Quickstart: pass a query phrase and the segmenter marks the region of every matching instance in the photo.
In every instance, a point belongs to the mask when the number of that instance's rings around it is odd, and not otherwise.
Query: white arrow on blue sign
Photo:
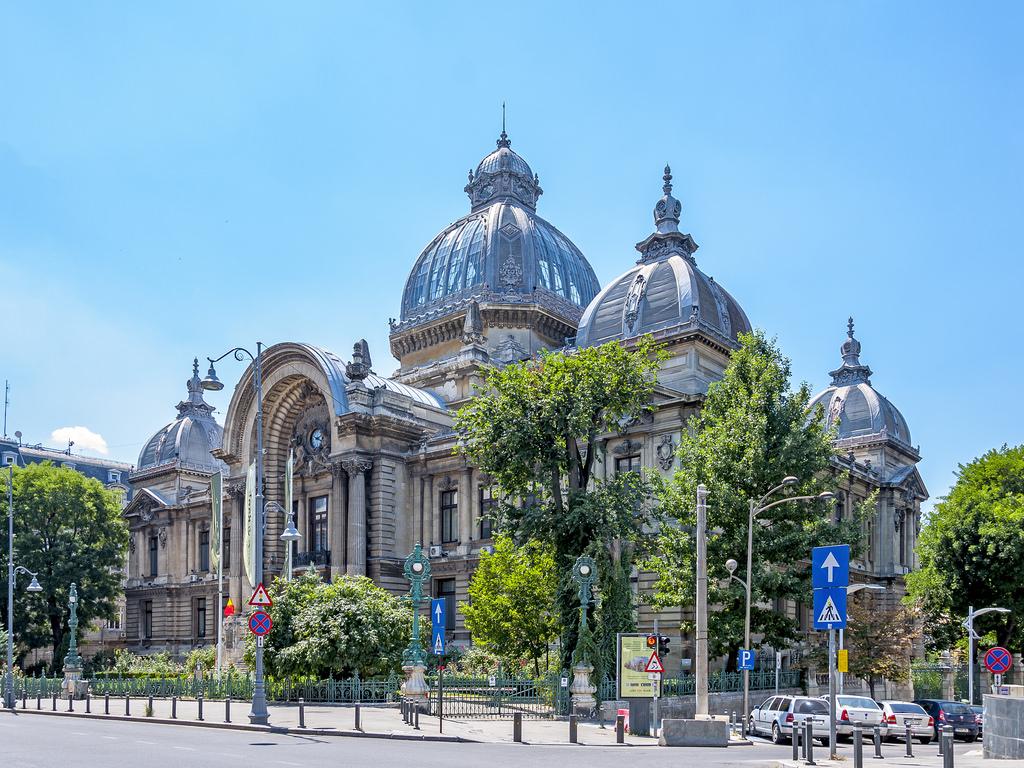
[[[841,629],[845,628],[847,619],[847,589],[845,585],[839,587],[824,589],[814,589],[813,594],[813,609],[814,629],[821,630]]]
[[[446,600],[443,598],[436,598],[431,600],[431,612],[432,634],[431,649],[433,653],[439,656],[444,655],[445,650],[446,608]]]
[[[819,589],[848,586],[849,578],[850,549],[848,545],[833,545],[812,548],[812,588]]]

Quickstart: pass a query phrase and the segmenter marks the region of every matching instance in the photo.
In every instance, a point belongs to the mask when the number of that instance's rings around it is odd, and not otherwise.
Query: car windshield
[[[905,713],[926,714],[925,710],[917,704],[907,703],[898,703],[890,702],[888,705],[891,711],[895,713]]]
[[[838,697],[839,704],[849,707],[868,709],[878,709],[877,705],[872,699],[865,697],[858,697],[845,696],[841,697]]]
[[[824,702],[820,700],[808,699],[797,700],[794,706],[795,713],[800,714],[828,714],[829,710],[828,705]]]
[[[950,702],[946,702],[941,705],[942,710],[947,714],[960,715],[969,714],[973,714],[969,707],[964,704]]]

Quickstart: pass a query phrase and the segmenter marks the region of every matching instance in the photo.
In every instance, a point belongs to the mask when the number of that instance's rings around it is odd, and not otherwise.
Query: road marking
[[[102,738],[109,740],[117,740],[118,738],[119,737],[111,736],[102,736]]]
[[[275,761],[275,763],[280,765],[295,766],[301,766],[304,764],[299,763],[283,761]]]
[[[195,748],[188,747],[182,746],[174,746],[173,748],[177,750],[186,751],[195,751]]]
[[[84,736],[88,735],[87,733],[83,732],[72,732],[71,731],[72,735]]]
[[[143,740],[136,740],[136,743],[140,744],[149,745],[154,745],[157,743]]]

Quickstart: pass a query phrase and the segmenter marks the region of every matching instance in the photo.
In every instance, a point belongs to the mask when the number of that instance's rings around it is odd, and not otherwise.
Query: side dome
[[[211,454],[211,450],[221,447],[223,431],[212,415],[214,409],[203,400],[201,380],[198,374],[198,359],[193,364],[193,376],[187,383],[188,397],[177,405],[178,417],[160,430],[149,439],[140,453],[136,471],[172,464],[202,471],[213,472],[226,469],[226,465]]]
[[[401,320],[392,330],[463,309],[472,298],[497,303],[524,303],[545,297],[573,322],[601,288],[592,268],[578,248],[563,233],[536,213],[536,203],[542,192],[538,179],[524,159],[513,151],[506,133],[502,131],[495,151],[486,156],[470,174],[465,190],[471,201],[471,212],[440,232],[420,254],[406,282],[401,307]]]
[[[854,324],[851,316],[848,322],[848,336],[841,348],[843,364],[831,373],[833,384],[812,398],[810,405],[812,409],[821,404],[827,424],[836,427],[838,440],[866,437],[890,437],[911,446],[911,436],[906,420],[900,412],[890,401],[875,390],[870,381],[871,369],[858,360],[862,345],[854,336]]]
[[[735,348],[739,334],[751,331],[749,320],[736,300],[712,278],[698,269],[693,255],[698,246],[690,235],[678,231],[681,203],[671,195],[671,168],[665,166],[663,196],[656,205],[654,214],[657,231],[636,246],[641,255],[636,265],[606,286],[585,310],[580,322],[576,342],[578,346],[594,346],[616,339],[623,340],[647,334],[658,335],[685,326],[701,330]]]

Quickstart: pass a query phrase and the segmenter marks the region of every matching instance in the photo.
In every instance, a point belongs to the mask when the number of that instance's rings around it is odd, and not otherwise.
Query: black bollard
[[[57,710],[56,704],[57,700],[57,695],[55,692],[52,696],[52,711],[56,712]]]
[[[913,740],[912,735],[912,727],[908,720],[905,724],[905,729],[906,751],[905,756],[909,758],[914,758],[912,743]]]
[[[153,717],[153,697],[151,694],[148,698],[148,702],[146,712],[147,717]]]
[[[884,759],[881,750],[881,742],[880,725],[874,725],[872,735],[874,747],[874,752],[873,759]]]
[[[176,709],[177,705],[177,697],[172,695],[171,702],[171,719],[176,719],[177,717]]]
[[[863,768],[863,745],[862,724],[859,722],[855,722],[853,728],[854,768]]]
[[[942,733],[942,727],[940,726],[937,730],[937,735],[938,749],[937,756],[943,757],[944,753],[944,747]]]
[[[87,714],[91,714],[91,694],[87,693],[85,697],[85,711]]]
[[[26,709],[27,705],[27,691],[23,689],[22,694],[22,710]]]
[[[616,744],[624,744],[625,715],[623,715],[616,715]]]
[[[72,712],[74,711],[73,706],[73,695],[69,694],[68,697],[68,712]]]
[[[800,756],[800,727],[794,726],[791,739],[792,745],[792,759],[794,762],[799,760]]]
[[[125,714],[126,716],[130,716],[130,698],[127,694],[125,697]]]
[[[37,693],[37,710],[41,710],[41,693]]]
[[[225,699],[225,723],[230,723],[231,719],[230,714],[231,700],[230,696]]]
[[[418,704],[414,704],[414,729],[419,730],[419,721],[420,709]]]
[[[522,717],[521,713],[517,712],[513,716],[513,741],[516,743],[522,743]]]
[[[109,705],[109,694],[104,694],[104,706],[105,710],[103,714],[108,715],[110,714]]]
[[[203,698],[202,694],[197,695],[198,711],[198,720],[203,722]]]
[[[806,744],[806,765],[816,765],[816,764],[813,758],[813,721],[809,718],[805,720],[806,728],[805,740]]]
[[[304,705],[304,700],[301,696],[298,700],[298,706],[299,728],[305,728]]]
[[[569,743],[578,744],[578,730],[577,717],[574,713],[569,716]]]
[[[942,762],[943,768],[953,768],[954,764],[954,730],[952,726],[947,725],[942,728],[940,739],[946,741],[943,750],[943,760]]]
[[[354,729],[358,731],[362,731],[361,724],[361,718],[360,705],[358,702],[355,706],[354,715]]]

